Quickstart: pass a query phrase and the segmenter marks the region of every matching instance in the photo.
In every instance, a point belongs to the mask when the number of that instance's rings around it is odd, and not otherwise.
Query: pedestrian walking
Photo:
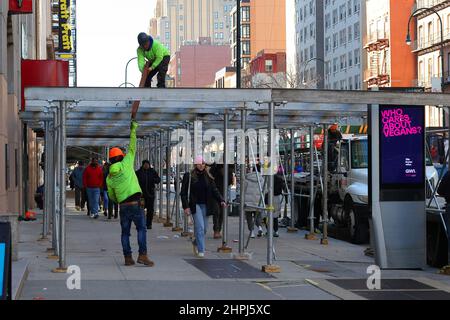
[[[264,179],[261,175],[259,171],[259,167],[256,167],[254,171],[247,174],[245,178],[245,185],[244,187],[246,208],[245,209],[245,213],[249,232],[251,233],[251,238],[255,238],[255,225],[257,228],[257,234],[259,238],[263,235],[261,211],[253,207],[263,207],[262,195],[264,194]],[[252,208],[247,206],[252,206]]]
[[[139,105],[133,109],[131,125],[129,149],[126,156],[120,148],[112,148],[109,153],[109,158],[111,165],[109,169],[109,174],[106,180],[110,199],[116,203],[119,203],[120,209],[121,239],[122,247],[126,266],[130,266],[135,264],[132,255],[132,251],[130,243],[130,239],[131,224],[134,223],[137,230],[137,237],[139,249],[139,254],[137,262],[150,267],[154,266],[154,262],[150,260],[147,255],[147,242],[144,211],[140,205],[140,201],[142,193],[134,168],[134,164],[136,151],[136,134],[138,123],[134,119]]]
[[[100,197],[100,193],[103,188],[103,172],[101,167],[99,166],[97,158],[92,158],[90,165],[86,167],[83,173],[83,185],[86,189],[87,194],[89,201],[89,209],[91,218],[98,219],[99,203]]]
[[[157,74],[157,88],[166,88],[165,82],[170,60],[170,51],[160,42],[143,32],[138,35],[138,40],[139,46],[137,50],[138,64],[140,72],[147,75],[144,86],[150,88],[153,77]]]
[[[279,169],[277,173],[274,176],[273,204],[273,232],[274,230],[273,237],[279,237],[279,218],[281,214],[283,197],[283,191],[287,191],[286,187],[284,182],[282,169]],[[263,220],[267,228],[269,224],[266,216]],[[265,199],[267,205],[268,202],[268,195],[266,192]]]
[[[155,192],[155,185],[160,183],[161,179],[155,169],[150,166],[150,162],[148,160],[144,160],[140,169],[136,173],[142,192],[142,197],[145,203],[145,208],[147,212],[146,219],[146,223],[147,229],[152,229],[152,224],[154,212]]]
[[[78,211],[82,210],[83,212],[86,201],[85,192],[83,189],[83,173],[85,169],[83,161],[81,161],[81,160],[77,162],[77,166],[73,171],[70,176],[72,181],[73,181],[75,192],[75,209]]]
[[[214,181],[214,179],[206,169],[206,164],[202,156],[197,156],[194,161],[195,167],[192,171],[185,173],[183,177],[181,192],[182,206],[186,215],[192,214],[194,222],[194,230],[195,240],[193,241],[194,253],[199,257],[204,257],[205,253],[205,236],[207,232],[208,220],[208,216],[214,211],[213,206],[215,201],[219,203],[222,207],[226,207],[226,204],[222,196],[219,192]]]
[[[223,213],[218,203],[214,201],[213,206],[213,233],[214,231],[213,239],[221,239],[221,234],[223,222]],[[210,168],[210,173],[213,178],[218,189],[220,194],[224,196],[223,180],[224,182],[224,165],[222,164],[213,163]],[[233,166],[229,164],[228,175],[228,186],[231,186],[233,182]]]
[[[105,162],[102,169],[103,177],[103,187],[101,191],[101,195],[103,206],[103,212],[105,217],[109,216],[108,215],[109,203],[108,191],[107,186],[106,179],[109,173],[109,168],[110,164],[107,162]]]

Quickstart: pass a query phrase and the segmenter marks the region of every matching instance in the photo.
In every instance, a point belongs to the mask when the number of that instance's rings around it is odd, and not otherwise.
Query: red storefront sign
[[[9,13],[12,14],[29,14],[33,12],[32,4],[32,0],[9,0]]]
[[[22,91],[22,112],[25,108],[25,100],[24,98],[25,88],[30,87],[69,87],[69,65],[68,61],[52,60],[22,60],[21,72],[22,84],[21,83]]]

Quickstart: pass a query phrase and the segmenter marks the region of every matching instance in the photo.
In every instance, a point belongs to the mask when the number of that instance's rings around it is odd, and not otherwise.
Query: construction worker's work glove
[[[138,123],[134,120],[132,120],[131,123],[131,130],[133,130],[137,129],[138,125]]]

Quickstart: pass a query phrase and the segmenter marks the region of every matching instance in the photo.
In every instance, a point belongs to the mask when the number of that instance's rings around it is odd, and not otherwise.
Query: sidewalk
[[[364,247],[333,239],[328,246],[321,245],[319,241],[304,240],[304,231],[289,235],[284,228],[280,229],[280,237],[274,239],[276,251],[276,264],[281,267],[281,273],[268,275],[260,271],[262,265],[266,264],[266,237],[251,239],[248,250],[251,254],[251,259],[244,262],[232,260],[231,255],[216,253],[222,241],[212,239],[212,218],[208,229],[206,258],[202,260],[193,256],[190,241],[158,223],[153,223],[153,229],[147,233],[150,258],[155,262],[155,267],[149,268],[138,265],[130,267],[124,267],[120,239],[120,226],[118,220],[107,220],[103,215],[97,220],[89,219],[84,212],[74,211],[73,199],[68,199],[67,218],[67,266],[76,265],[81,268],[81,290],[68,290],[66,284],[69,274],[55,274],[50,271],[57,266],[57,261],[47,259],[46,249],[51,246],[49,241],[37,241],[41,231],[41,215],[36,222],[21,222],[20,229],[19,257],[29,261],[29,274],[22,291],[20,299],[98,299],[105,300],[126,299],[213,300],[229,300],[244,299],[255,300],[292,299],[313,300],[320,299],[331,300],[361,297],[350,294],[349,289],[330,288],[332,279],[367,279],[367,266],[374,264],[374,259],[364,256]],[[396,270],[382,271],[382,279],[394,278],[434,280],[450,293],[450,277],[437,274],[437,269],[430,268],[422,271],[402,271]],[[229,243],[234,253],[238,253],[238,217],[229,217],[230,231]],[[136,230],[132,228],[131,241],[135,260],[137,253]]]

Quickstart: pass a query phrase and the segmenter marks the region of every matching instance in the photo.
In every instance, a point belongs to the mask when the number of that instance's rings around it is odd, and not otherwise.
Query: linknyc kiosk
[[[371,230],[376,263],[381,269],[420,269],[426,266],[426,221],[425,198],[425,117],[424,106],[370,105],[368,111],[370,124],[369,141],[369,204],[372,219]]]
[[[11,230],[10,223],[0,222],[0,300],[11,300]]]

